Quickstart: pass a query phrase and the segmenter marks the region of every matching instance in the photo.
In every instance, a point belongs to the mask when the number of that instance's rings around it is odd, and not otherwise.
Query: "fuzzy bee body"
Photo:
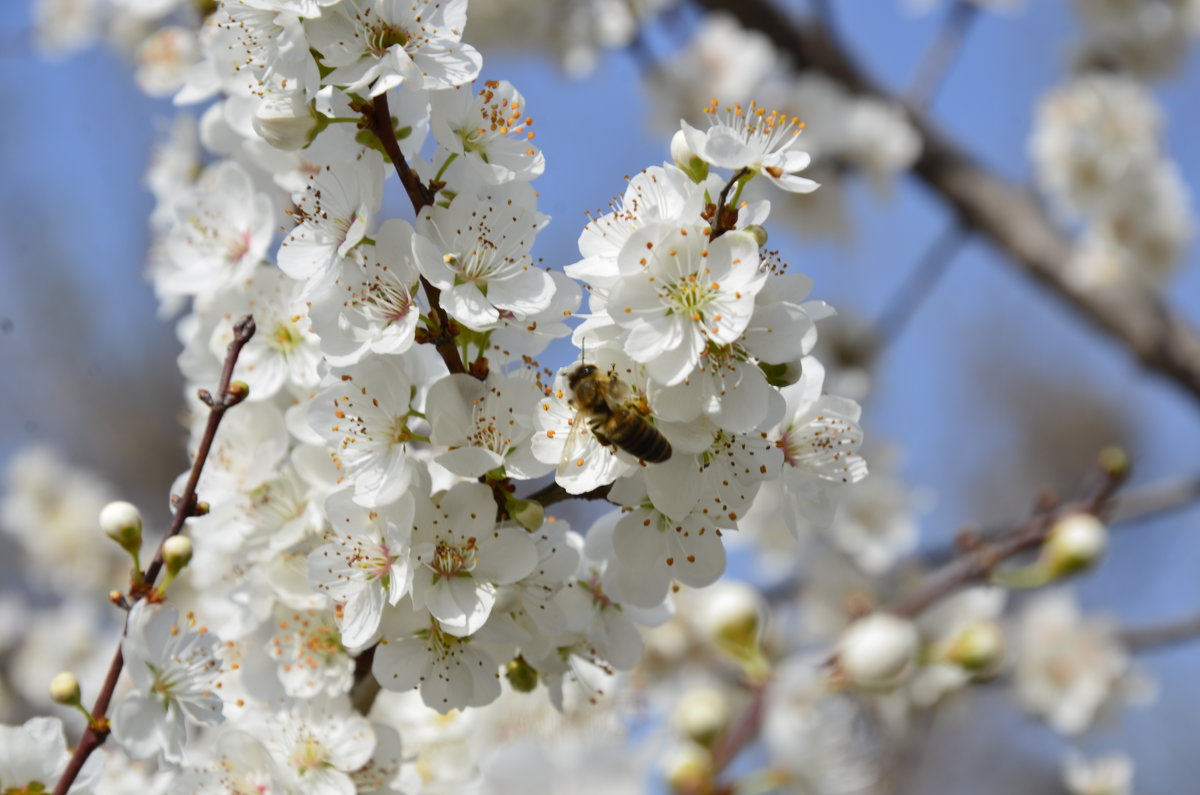
[[[595,365],[581,364],[568,375],[568,383],[573,393],[572,404],[586,420],[596,440],[602,444],[618,448],[648,463],[660,463],[669,459],[672,452],[669,441],[648,419],[649,410],[643,401],[629,396],[627,386],[613,373],[601,373]]]

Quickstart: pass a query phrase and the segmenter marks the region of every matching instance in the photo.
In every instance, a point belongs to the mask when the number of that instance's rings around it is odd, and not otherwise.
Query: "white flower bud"
[[[708,687],[703,687],[688,691],[678,701],[672,714],[672,725],[676,732],[683,737],[706,747],[711,747],[712,743],[730,721],[731,715],[730,705],[724,693],[717,689]]]
[[[66,705],[73,705],[79,703],[81,696],[80,685],[74,674],[67,670],[56,675],[51,681],[49,688],[49,695],[54,702]]]
[[[309,145],[323,126],[300,92],[271,93],[263,98],[256,109],[252,124],[256,132],[273,147],[283,150],[297,150]]]
[[[1086,513],[1073,513],[1058,519],[1048,534],[1044,549],[1044,559],[1051,577],[1060,577],[1070,575],[1090,567],[1100,560],[1107,548],[1107,528],[1096,516]]]
[[[685,743],[675,747],[667,756],[664,765],[667,780],[673,792],[708,792],[715,772],[711,756],[707,749],[694,743]]]
[[[103,532],[114,540],[121,542],[132,530],[140,534],[143,520],[137,507],[127,501],[115,501],[109,503],[102,508],[99,515],[99,523]]]
[[[853,623],[843,634],[839,643],[838,659],[842,670],[856,686],[873,689],[889,689],[901,683],[915,667],[919,644],[917,630],[911,621],[886,613],[873,613]]]
[[[109,538],[118,543],[127,553],[131,555],[136,563],[142,542],[142,518],[136,506],[126,501],[114,501],[104,506],[99,515],[99,523],[101,528]]]
[[[999,626],[993,621],[981,620],[973,622],[962,628],[945,648],[942,654],[944,659],[972,673],[985,674],[996,670],[1005,655],[1005,637]]]
[[[740,651],[757,648],[763,627],[764,610],[759,593],[745,584],[736,582],[715,583],[710,589],[704,607],[697,618],[700,627],[718,647],[737,656]]]
[[[165,540],[162,547],[163,559],[169,572],[176,573],[190,562],[193,552],[193,544],[188,536],[176,535]]]
[[[682,130],[678,130],[671,139],[670,146],[670,151],[672,159],[679,168],[683,171],[695,182],[699,183],[707,177],[708,171],[708,164],[701,159],[696,154],[688,145]]]

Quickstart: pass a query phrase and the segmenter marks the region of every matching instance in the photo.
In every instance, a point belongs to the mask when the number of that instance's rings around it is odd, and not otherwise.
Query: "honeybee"
[[[579,412],[571,433],[572,437],[576,436],[580,426],[579,419],[585,419],[594,437],[603,445],[618,448],[648,463],[660,463],[670,459],[672,451],[669,441],[648,419],[649,408],[643,398],[630,395],[628,387],[617,376],[615,372],[602,373],[594,364],[581,364],[568,375],[568,382],[573,394],[571,405]],[[564,456],[569,456],[573,445],[570,438],[564,450]]]

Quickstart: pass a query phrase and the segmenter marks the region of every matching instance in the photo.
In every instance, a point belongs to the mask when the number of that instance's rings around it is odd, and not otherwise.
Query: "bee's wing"
[[[606,387],[604,391],[604,398],[610,411],[616,411],[631,399],[632,391],[627,384],[614,374],[610,373],[607,377]]]
[[[592,437],[591,431],[584,412],[576,410],[570,421],[570,429],[564,445],[556,473],[556,478],[569,477],[576,473],[583,465],[586,457],[582,454]]]

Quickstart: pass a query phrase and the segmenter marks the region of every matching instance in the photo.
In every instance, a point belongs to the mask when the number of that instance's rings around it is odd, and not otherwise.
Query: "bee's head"
[[[581,364],[572,371],[568,376],[568,384],[573,390],[578,383],[584,379],[589,377],[594,374],[597,370],[596,366],[591,364]]]

